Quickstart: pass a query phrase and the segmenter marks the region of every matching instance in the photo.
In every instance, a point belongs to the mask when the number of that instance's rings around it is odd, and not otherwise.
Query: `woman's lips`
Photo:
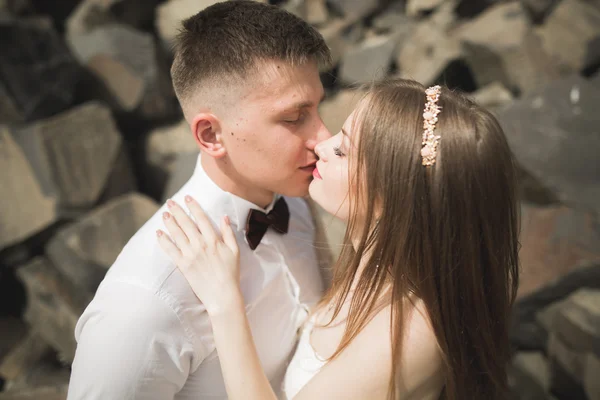
[[[322,179],[322,178],[320,174],[316,165],[315,164],[314,169],[312,173],[313,177],[317,179]]]

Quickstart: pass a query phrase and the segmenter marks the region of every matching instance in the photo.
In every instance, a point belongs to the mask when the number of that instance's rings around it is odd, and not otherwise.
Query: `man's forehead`
[[[292,66],[286,62],[275,62],[264,63],[253,75],[251,84],[248,85],[247,100],[266,102],[277,105],[277,108],[299,108],[318,104],[324,96],[324,90],[321,82],[316,64],[308,62],[300,66]]]

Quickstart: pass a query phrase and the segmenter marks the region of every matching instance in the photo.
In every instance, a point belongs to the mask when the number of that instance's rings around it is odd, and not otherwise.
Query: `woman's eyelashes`
[[[339,157],[342,157],[346,155],[342,152],[342,151],[340,147],[336,146],[333,149],[334,154]]]

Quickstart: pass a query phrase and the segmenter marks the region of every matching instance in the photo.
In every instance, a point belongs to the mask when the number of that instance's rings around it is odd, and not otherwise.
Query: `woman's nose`
[[[315,146],[315,152],[319,159],[325,161],[327,161],[326,153],[325,148],[325,143],[328,141],[322,141]]]

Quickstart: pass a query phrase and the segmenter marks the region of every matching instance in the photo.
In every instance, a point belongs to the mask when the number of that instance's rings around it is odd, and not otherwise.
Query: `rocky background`
[[[75,347],[73,332],[77,320],[106,271],[129,238],[192,173],[196,148],[174,97],[168,72],[171,60],[170,46],[180,20],[212,4],[214,0],[0,0],[0,321],[0,400],[33,399],[64,400]],[[512,333],[515,355],[510,370],[514,399],[600,399],[600,103],[600,0],[532,0],[510,1],[478,0],[289,0],[271,2],[301,16],[320,30],[334,53],[335,68],[321,73],[328,95],[320,110],[329,130],[337,132],[357,100],[355,84],[391,76],[411,77],[427,85],[439,83],[470,93],[476,100],[492,109],[503,124],[522,171],[522,280]],[[317,208],[318,222],[325,228],[332,258],[336,256],[344,226]]]

